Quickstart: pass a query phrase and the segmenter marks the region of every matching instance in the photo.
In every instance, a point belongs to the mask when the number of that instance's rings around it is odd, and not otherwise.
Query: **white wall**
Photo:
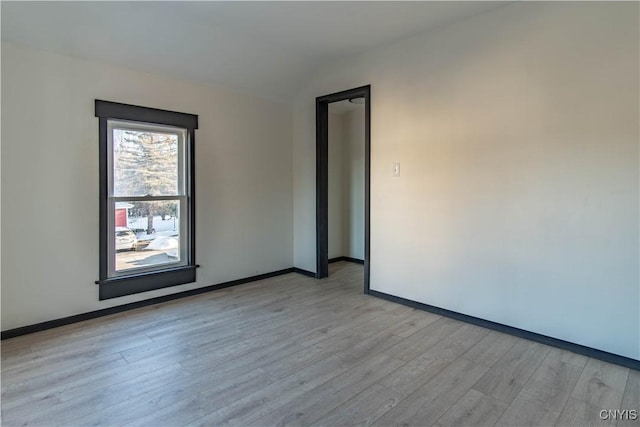
[[[344,236],[348,234],[348,229],[344,226],[348,225],[345,221],[345,210],[344,195],[345,191],[344,184],[344,165],[346,161],[344,154],[345,135],[344,128],[343,114],[333,113],[329,110],[328,129],[328,217],[328,259],[339,257],[344,255]]]
[[[364,260],[364,255],[364,107],[359,105],[355,110],[332,113],[332,104],[329,105],[328,142],[328,259],[345,256]]]
[[[364,260],[364,192],[365,164],[364,160],[365,150],[365,140],[364,135],[365,125],[364,106],[359,104],[356,109],[343,114],[344,143],[343,168],[343,213],[343,256]]]
[[[223,89],[203,86],[3,43],[2,48],[2,300],[2,330],[9,329],[121,304],[290,267],[292,263],[292,216],[291,107]],[[196,132],[196,170],[197,262],[203,266],[197,271],[197,283],[98,302],[98,286],[92,283],[98,278],[98,119],[93,116],[95,98],[198,114],[200,127]]]
[[[314,97],[367,84],[372,84],[371,223],[371,289],[414,300],[630,357],[640,360],[639,209],[638,3],[516,3],[327,67],[300,93],[294,109],[294,265],[315,272],[315,134]],[[391,164],[401,161],[401,178],[391,178]]]

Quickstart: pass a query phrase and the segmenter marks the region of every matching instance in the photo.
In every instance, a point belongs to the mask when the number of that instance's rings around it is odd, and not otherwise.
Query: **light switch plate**
[[[400,175],[400,162],[395,162],[393,163],[392,172],[392,176],[395,177],[399,177]]]

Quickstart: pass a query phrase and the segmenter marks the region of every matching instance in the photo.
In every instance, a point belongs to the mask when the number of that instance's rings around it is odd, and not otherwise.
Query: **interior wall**
[[[364,160],[365,150],[365,124],[364,105],[357,105],[354,110],[343,113],[344,144],[343,165],[343,203],[344,209],[343,222],[343,255],[354,259],[364,260],[364,192],[365,164]]]
[[[290,106],[220,88],[215,88],[68,57],[2,42],[2,212],[2,331],[13,328],[286,268],[292,266],[292,118]],[[98,119],[93,116],[95,98],[125,103],[198,114],[200,127],[196,132],[196,260],[199,265],[196,283],[153,291],[105,301],[98,301],[98,231],[99,209],[98,184]]]
[[[297,267],[315,272],[315,97],[371,83],[371,289],[629,357],[640,360],[639,235],[639,7],[636,3],[577,2],[512,4],[326,67],[301,91],[294,107],[294,262]],[[391,177],[392,162],[401,161],[401,177]]]
[[[345,181],[345,138],[343,114],[333,113],[330,110],[328,122],[328,234],[328,259],[344,256],[344,239],[348,234],[348,222],[344,219],[348,217],[348,211],[345,211],[345,196],[346,190],[344,185]]]
[[[328,259],[344,256],[364,260],[364,110],[362,106],[351,106],[352,110],[332,112],[333,104],[329,104],[328,143]]]

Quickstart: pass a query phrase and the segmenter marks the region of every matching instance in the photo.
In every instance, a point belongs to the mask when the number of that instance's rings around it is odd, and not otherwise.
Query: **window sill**
[[[99,300],[104,300],[147,291],[183,284],[195,282],[197,265],[189,265],[185,266],[165,269],[157,271],[129,275],[105,279],[96,282],[99,286]]]

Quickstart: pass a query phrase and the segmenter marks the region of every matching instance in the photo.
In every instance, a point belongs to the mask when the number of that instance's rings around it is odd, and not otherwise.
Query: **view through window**
[[[109,121],[109,133],[111,137],[112,159],[112,173],[110,221],[112,225],[113,246],[111,272],[113,276],[137,270],[151,270],[171,264],[185,265],[186,233],[182,231],[185,201],[184,150],[185,130],[146,124]]]

